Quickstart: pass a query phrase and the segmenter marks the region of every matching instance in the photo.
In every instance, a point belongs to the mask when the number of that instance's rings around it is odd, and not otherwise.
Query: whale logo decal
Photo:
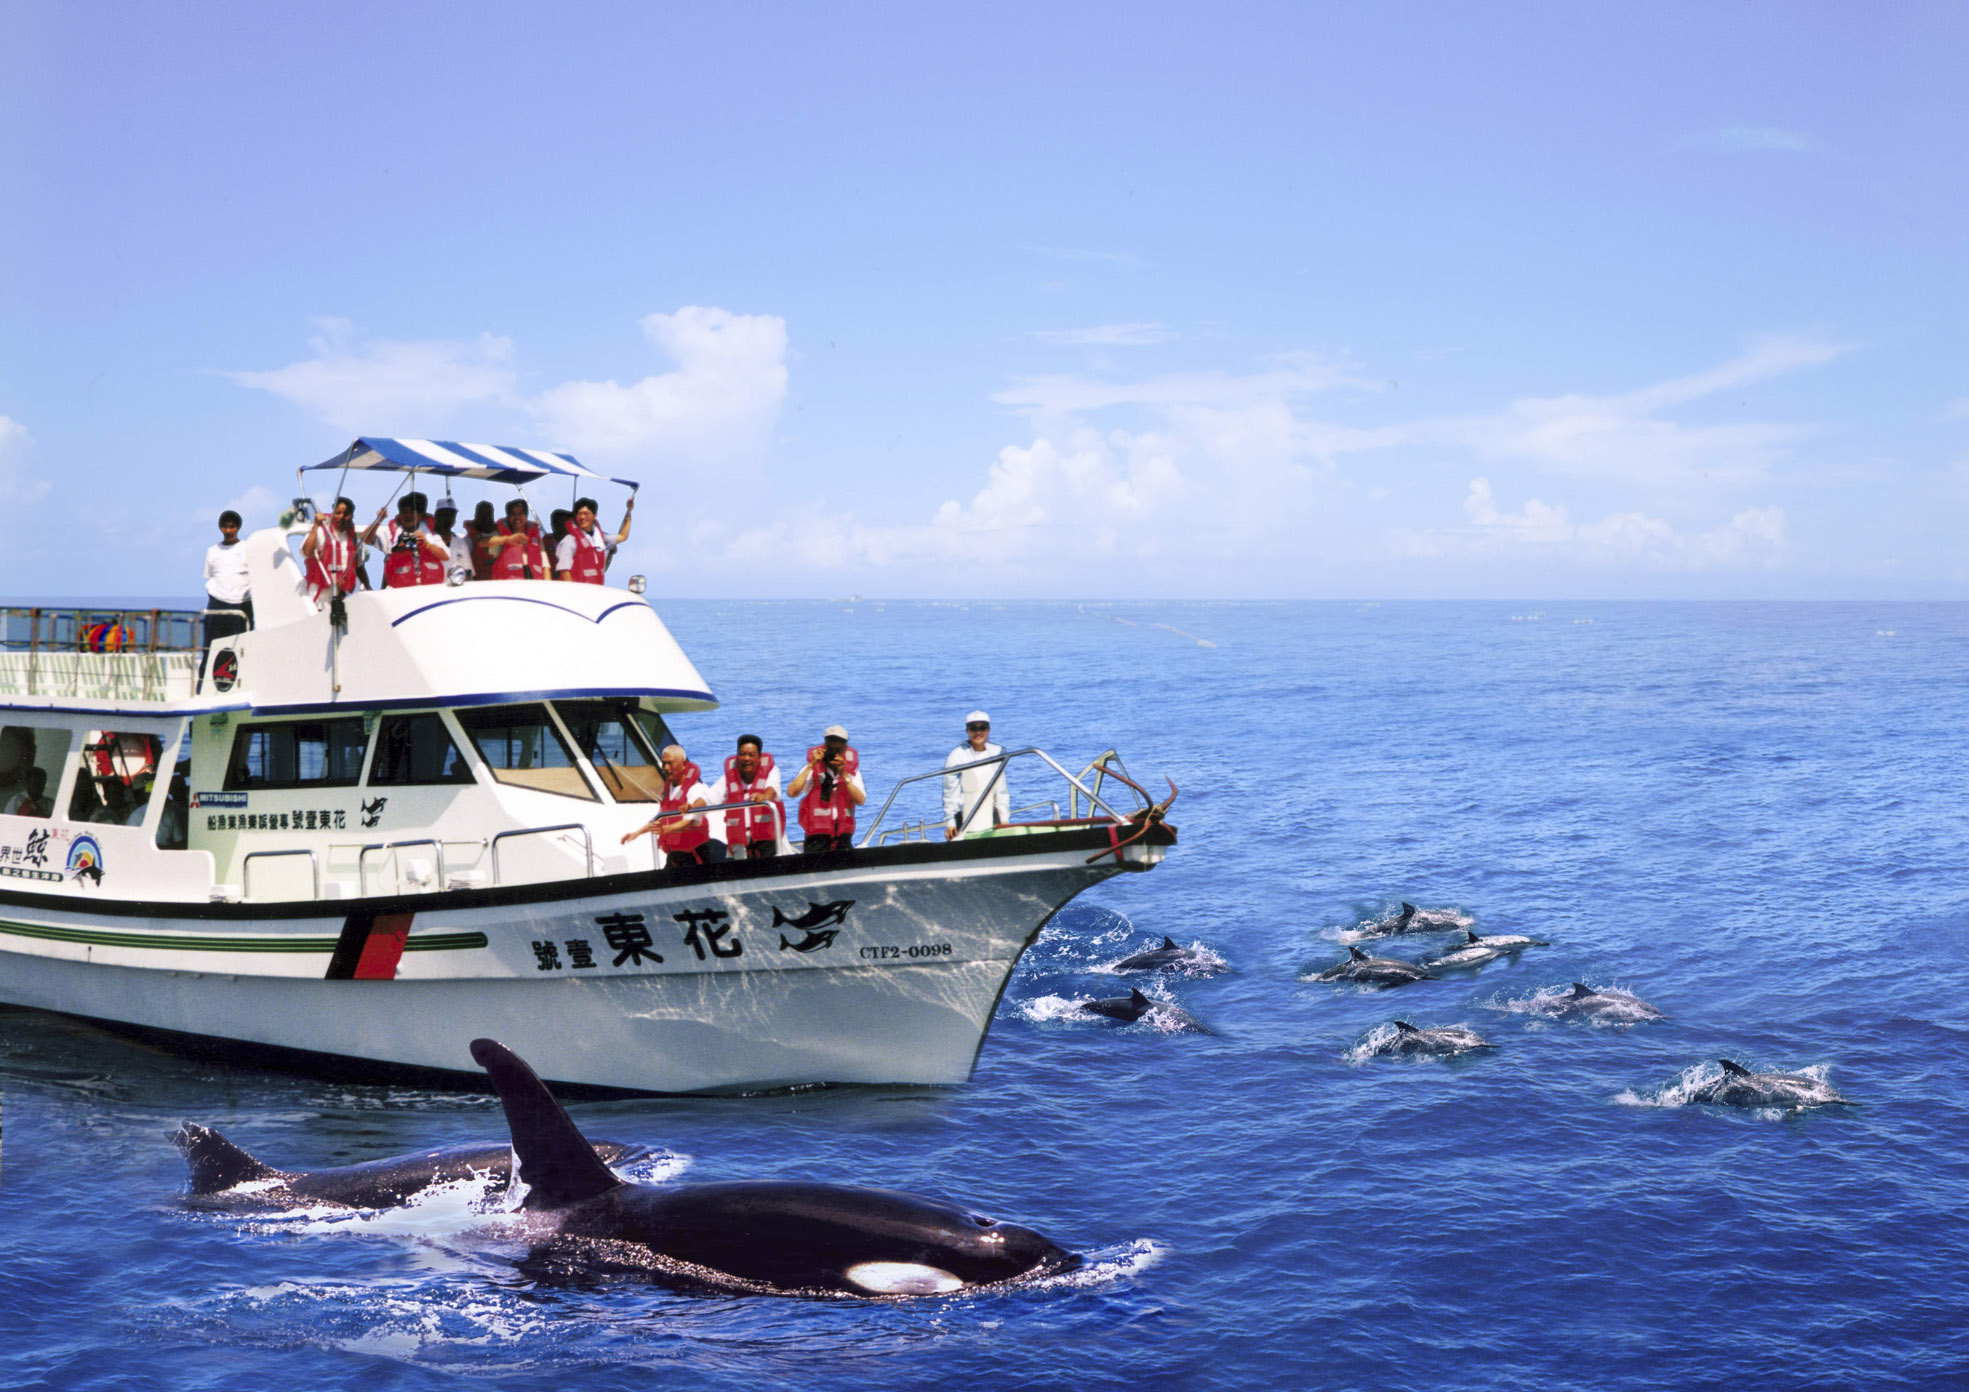
[[[99,844],[93,836],[82,833],[73,839],[67,858],[66,867],[71,879],[80,882],[87,882],[94,886],[100,886],[103,878],[103,855]]]
[[[825,930],[809,931],[801,942],[790,942],[784,933],[780,934],[779,945],[781,950],[791,950],[802,953],[808,953],[832,947],[840,929],[830,928]]]
[[[844,925],[846,914],[856,901],[846,900],[819,904],[809,901],[808,912],[797,917],[790,917],[775,906],[772,927],[788,927],[809,932],[828,924]]]

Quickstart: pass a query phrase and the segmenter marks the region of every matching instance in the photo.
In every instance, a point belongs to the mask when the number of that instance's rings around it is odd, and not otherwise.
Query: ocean
[[[1174,780],[1180,843],[1157,871],[1111,880],[1060,913],[1015,973],[969,1086],[573,1104],[588,1133],[654,1146],[643,1178],[805,1177],[944,1194],[1038,1229],[1087,1257],[1082,1271],[1033,1286],[880,1303],[688,1294],[617,1278],[544,1272],[455,1192],[403,1211],[243,1217],[186,1210],[172,1128],[192,1119],[284,1168],[322,1167],[506,1134],[492,1098],[345,1084],[185,1060],[35,1012],[0,1010],[0,1387],[196,1389],[925,1387],[1515,1389],[1960,1387],[1969,1384],[1969,963],[1969,801],[1964,792],[1969,606],[1900,604],[907,603],[658,602],[724,706],[674,727],[707,768],[742,730],[791,751],[835,721],[849,726],[872,791],[939,764],[979,705],[1005,747],[1041,746],[1073,768],[1112,746],[1144,784]],[[1478,969],[1387,990],[1309,980],[1405,901],[1476,930],[1542,940]],[[1803,1111],[1735,1110],[1692,1100],[1724,1059],[1824,1079],[1851,1103]],[[1471,1026],[1495,1047],[1451,1059],[1366,1057],[1394,1021]],[[1550,1014],[1574,981],[1642,998],[1666,1017],[1624,1026]],[[1189,973],[1119,976],[1111,964],[1168,936],[1215,959]],[[1179,1008],[1123,1025],[1073,1008],[1135,985]],[[1410,959],[1448,945],[1448,933],[1365,944]]]

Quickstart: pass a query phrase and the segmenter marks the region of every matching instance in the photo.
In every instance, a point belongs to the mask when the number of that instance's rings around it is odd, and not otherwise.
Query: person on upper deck
[[[246,554],[238,539],[243,520],[238,512],[228,509],[221,513],[218,520],[222,540],[208,548],[204,568],[204,577],[208,598],[208,609],[231,612],[239,615],[235,626],[208,623],[208,630],[223,629],[225,634],[238,633],[251,626],[253,616]]]
[[[616,550],[630,535],[635,500],[633,494],[626,504],[624,522],[619,532],[611,538],[602,533],[597,521],[598,504],[591,498],[578,498],[568,530],[558,543],[555,555],[555,578],[599,585],[605,583],[606,569]]]
[[[776,856],[783,827],[784,809],[781,803],[781,780],[772,755],[762,750],[762,742],[757,735],[745,734],[738,738],[735,755],[726,759],[721,802],[748,802],[758,805],[751,810],[730,810],[725,813],[726,839],[733,855],[742,855],[753,860]]]
[[[448,496],[440,500],[434,511],[432,535],[447,547],[446,571],[461,568],[475,575],[471,538],[457,526],[458,509],[454,500]]]
[[[803,796],[798,818],[805,835],[802,848],[808,855],[851,850],[855,822],[854,809],[866,802],[866,791],[859,774],[858,752],[848,744],[848,731],[838,724],[826,727],[821,744],[808,749],[807,762],[787,787],[788,796]]]
[[[360,539],[367,545],[379,541],[384,552],[384,589],[442,583],[450,549],[432,534],[424,517],[426,498],[419,492],[407,492],[400,498],[397,516],[385,522],[386,510],[382,508]]]
[[[352,593],[357,587],[360,544],[353,524],[354,504],[348,497],[337,497],[329,516],[318,515],[302,547],[310,598],[319,603],[324,596]]]
[[[717,794],[703,782],[699,768],[689,760],[682,746],[671,744],[661,751],[664,786],[657,816],[643,826],[622,836],[623,845],[642,835],[656,833],[667,866],[708,864],[726,859],[726,847],[703,815],[689,816],[690,810],[710,806]]]
[[[485,580],[492,578],[493,552],[489,545],[497,530],[494,506],[489,500],[482,500],[477,504],[472,520],[462,525],[469,544],[474,579]]]
[[[943,776],[943,802],[946,840],[986,834],[994,828],[1011,822],[1009,783],[1003,765],[989,765]],[[966,742],[953,749],[946,760],[946,769],[997,757],[1003,750],[989,741],[991,725],[988,713],[975,709],[966,718]],[[980,802],[996,775],[996,782],[990,801],[989,817]]]
[[[492,579],[549,579],[544,550],[538,525],[530,520],[528,505],[523,498],[508,501],[505,521],[499,524],[496,535],[490,538],[487,545],[492,555]]]

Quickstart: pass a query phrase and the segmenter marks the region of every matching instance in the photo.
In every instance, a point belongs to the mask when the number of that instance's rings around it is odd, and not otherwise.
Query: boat
[[[572,1095],[744,1093],[828,1084],[955,1085],[969,1078],[1014,965],[1051,917],[1078,894],[1114,876],[1153,869],[1177,841],[1165,802],[1153,802],[1110,749],[1075,770],[1037,749],[1010,750],[977,765],[989,784],[965,813],[966,835],[945,839],[942,766],[898,781],[848,849],[673,866],[654,835],[624,837],[650,822],[668,743],[689,744],[691,715],[717,708],[715,696],[648,600],[640,576],[626,587],[525,579],[481,580],[452,568],[440,582],[311,599],[297,547],[311,524],[310,469],[526,487],[592,486],[601,480],[571,456],[511,447],[367,437],[309,468],[283,523],[245,537],[253,627],[233,633],[215,611],[10,609],[0,656],[0,1003],[71,1015],[183,1051],[366,1081],[482,1087],[467,1045],[495,1036]],[[1011,824],[976,832],[1001,779],[1033,801],[1015,810]]]

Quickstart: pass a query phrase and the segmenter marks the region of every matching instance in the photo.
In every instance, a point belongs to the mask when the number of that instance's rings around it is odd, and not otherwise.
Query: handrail
[[[492,880],[495,885],[502,883],[499,862],[499,845],[504,839],[521,836],[540,835],[557,832],[575,831],[581,833],[584,849],[585,877],[592,878],[595,873],[595,859],[592,834],[584,823],[566,823],[545,826],[513,829],[495,834],[490,841],[490,853]]]
[[[435,869],[437,888],[442,889],[447,882],[443,841],[435,837],[423,837],[386,842],[365,844],[360,848],[358,856],[358,878],[360,895],[366,899],[369,895],[367,880],[367,855],[374,851],[390,851],[394,855],[403,848],[410,846],[429,845],[435,847],[436,857]],[[401,891],[401,869],[399,861],[397,890]]]
[[[241,897],[249,900],[253,897],[250,878],[253,860],[260,858],[305,856],[309,859],[312,876],[312,899],[320,900],[321,894],[321,878],[319,861],[314,850],[305,848],[295,848],[282,850],[255,851],[247,854],[242,861],[242,874]]]
[[[950,766],[903,779],[894,786],[861,844],[863,849],[876,845],[881,826],[902,789],[910,784],[936,778],[955,776],[974,769],[994,767],[994,773],[976,801],[963,813],[959,825],[967,826],[992,796],[1005,775],[1007,765],[1015,758],[1032,756],[1043,761],[1089,800],[1090,815],[1096,806],[1119,824],[1128,820],[1043,750],[1036,747],[1029,747],[962,764]]]

